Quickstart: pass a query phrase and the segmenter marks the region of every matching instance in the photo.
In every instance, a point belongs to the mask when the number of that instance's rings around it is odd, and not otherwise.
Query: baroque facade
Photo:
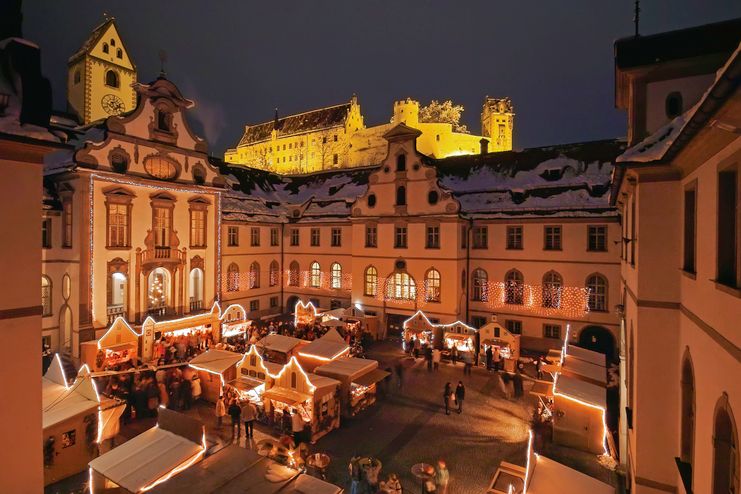
[[[491,152],[512,150],[514,113],[511,101],[507,98],[499,99],[486,97],[481,114],[482,137],[455,130],[452,124],[420,121],[420,103],[409,98],[395,102],[390,123],[366,128],[357,97],[353,96],[348,103],[310,111],[281,118],[276,114],[274,121],[245,126],[244,134],[235,148],[227,150],[224,157],[227,163],[246,165],[282,174],[302,174],[338,168],[358,167],[380,162],[386,154],[386,142],[382,135],[401,123],[421,131],[417,141],[417,147],[420,152],[431,157],[442,158],[449,156],[478,153],[482,146]]]

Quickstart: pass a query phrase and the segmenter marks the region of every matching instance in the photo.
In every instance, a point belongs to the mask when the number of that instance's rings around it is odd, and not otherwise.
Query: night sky
[[[463,119],[473,133],[480,133],[479,117],[484,96],[511,96],[515,109],[515,148],[625,136],[625,115],[613,107],[613,40],[633,34],[633,0],[502,1],[496,0],[439,1],[194,1],[137,1],[24,1],[24,37],[41,45],[44,74],[52,81],[55,108],[65,110],[66,62],[108,12],[115,17],[123,40],[137,65],[139,81],[149,82],[159,74],[159,49],[168,52],[167,75],[196,105],[192,121],[197,131],[208,139],[211,152],[218,155],[239,140],[244,124],[272,120],[274,106],[284,115],[348,101],[353,93],[358,94],[367,126],[388,122],[394,100],[409,96],[425,104],[432,99],[450,99],[466,108]],[[643,0],[640,33],[649,34],[741,16],[741,3],[736,0]]]

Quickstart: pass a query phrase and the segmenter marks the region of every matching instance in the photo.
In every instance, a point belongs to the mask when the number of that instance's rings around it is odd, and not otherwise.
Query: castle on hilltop
[[[478,153],[483,149],[491,152],[512,150],[514,113],[510,98],[485,98],[481,115],[481,136],[459,131],[452,123],[421,121],[419,102],[409,98],[394,102],[392,118],[388,124],[366,127],[357,97],[353,96],[348,103],[323,108],[279,118],[277,112],[273,121],[247,126],[237,146],[226,151],[224,160],[228,163],[240,164],[284,174],[301,174],[336,168],[347,168],[377,164],[384,158],[387,146],[384,134],[400,123],[419,130],[421,134],[417,139],[417,148],[422,153],[435,158]]]

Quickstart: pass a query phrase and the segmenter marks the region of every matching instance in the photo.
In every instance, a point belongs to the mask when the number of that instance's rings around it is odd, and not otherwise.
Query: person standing
[[[487,346],[485,354],[486,354],[486,367],[487,371],[491,370],[492,363],[493,357],[493,353],[491,345],[490,345],[488,346]]]
[[[465,387],[461,381],[459,381],[455,391],[455,396],[458,407],[457,413],[462,413],[463,403],[465,396]]]
[[[294,442],[297,445],[303,442],[304,422],[302,418],[297,409],[293,409],[292,412],[291,419]]]
[[[543,362],[541,357],[537,355],[535,362],[536,375],[538,380],[542,380],[543,376],[542,365],[543,367]]]
[[[236,438],[239,439],[241,435],[241,410],[235,398],[230,403],[228,410],[228,412],[231,418],[232,432],[232,436],[234,439],[235,435],[234,431],[236,427]]]
[[[428,373],[432,371],[433,352],[431,347],[430,346],[426,346],[424,350],[425,359],[427,363],[427,367]]]
[[[522,376],[518,367],[516,369],[515,375],[513,377],[513,389],[515,398],[521,398],[524,394],[524,385]]]
[[[464,366],[464,375],[471,375],[472,369],[472,360],[473,358],[471,352],[465,352],[463,356]]]
[[[453,347],[451,349],[451,354],[450,352],[451,357],[451,361],[453,366],[455,366],[457,362],[458,353],[457,348],[454,344]]]
[[[217,428],[222,429],[223,418],[226,414],[226,408],[223,396],[220,396],[217,401],[215,407],[215,414],[217,422]]]
[[[446,415],[450,415],[450,400],[454,398],[451,382],[447,382],[444,388],[444,392],[443,396]]]
[[[435,474],[435,481],[438,487],[438,492],[441,494],[447,494],[448,486],[450,475],[445,463],[442,459],[438,460],[437,468]]]
[[[246,438],[253,438],[253,429],[255,418],[256,420],[257,412],[255,405],[248,399],[241,405],[241,417],[244,422],[245,428],[245,432]]]
[[[494,350],[493,355],[493,361],[494,369],[497,371],[501,370],[500,369],[501,359],[501,355],[499,347],[498,347]]]
[[[433,350],[432,355],[433,370],[438,372],[441,359],[441,351],[437,348]]]
[[[359,463],[360,457],[354,455],[351,459],[348,466],[351,483],[351,489],[350,494],[360,494],[361,468]]]

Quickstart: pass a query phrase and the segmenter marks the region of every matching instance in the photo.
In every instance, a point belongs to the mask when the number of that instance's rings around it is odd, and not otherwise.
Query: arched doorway
[[[601,326],[587,326],[580,332],[578,343],[580,347],[586,348],[606,355],[608,362],[612,362],[615,354],[615,338],[609,330]]]
[[[287,311],[294,311],[296,304],[300,301],[299,297],[294,295],[295,296],[291,296],[287,299],[287,303],[286,307]]]
[[[148,278],[147,305],[149,314],[163,315],[166,314],[170,299],[171,279],[169,271],[159,266],[151,272]]]
[[[69,306],[65,304],[61,309],[59,319],[60,343],[59,348],[62,353],[72,354],[72,312]]]
[[[203,306],[203,283],[204,277],[203,270],[199,268],[195,268],[191,270],[189,280],[189,289],[190,311],[202,310]]]
[[[724,393],[716,406],[715,420],[713,430],[713,493],[737,493],[739,488],[739,464],[738,441],[736,426],[733,414],[728,403],[728,396]]]

